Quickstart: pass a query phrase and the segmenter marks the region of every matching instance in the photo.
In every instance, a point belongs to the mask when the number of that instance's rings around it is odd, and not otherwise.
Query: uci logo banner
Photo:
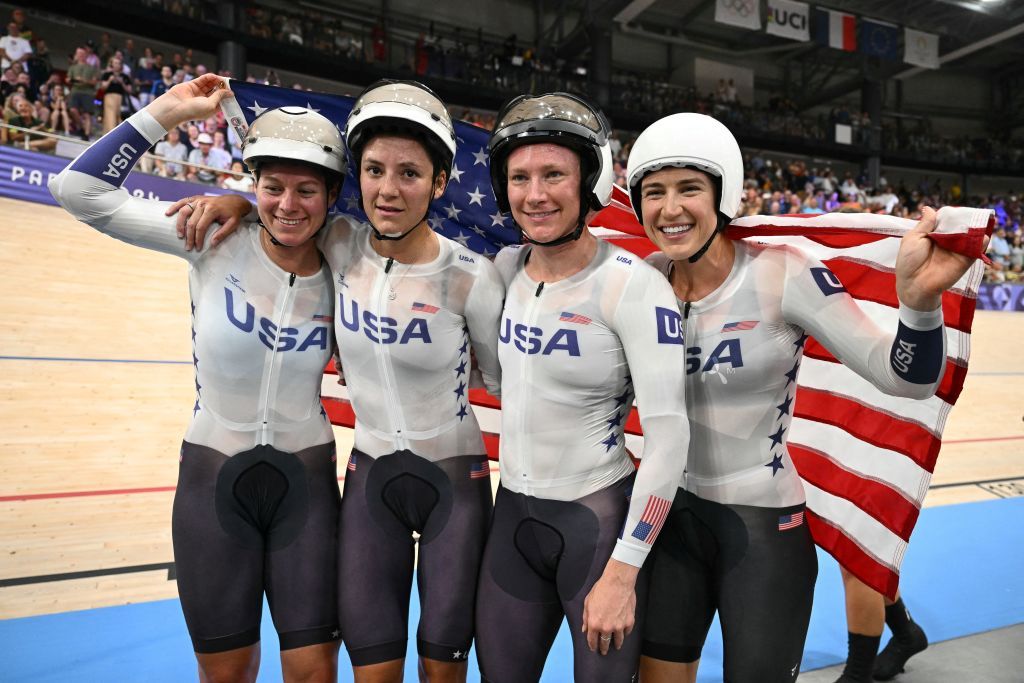
[[[787,0],[768,0],[768,9],[766,33],[793,40],[805,42],[810,41],[809,28],[809,4]]]

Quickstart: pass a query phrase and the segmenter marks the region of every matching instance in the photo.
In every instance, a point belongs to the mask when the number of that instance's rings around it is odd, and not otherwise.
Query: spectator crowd
[[[45,39],[32,31],[21,8],[13,9],[0,44],[3,74],[0,83],[5,122],[16,128],[0,125],[0,142],[45,151],[56,148],[56,138],[32,133],[46,131],[87,140],[94,139],[174,85],[207,73],[207,66],[196,62],[190,48],[166,54],[148,47],[138,48],[131,37],[116,45],[108,32],[82,42],[67,58],[67,69],[55,69]],[[993,262],[986,276],[995,281],[1014,281],[1022,277],[1021,193],[967,197],[956,183],[944,188],[939,181],[922,181],[913,186],[880,180],[875,186],[847,171],[840,176],[829,166],[751,152],[745,160],[747,174],[741,215],[867,211],[916,218],[922,205],[966,204],[994,209],[999,227],[988,248]],[[750,129],[779,136],[824,141],[836,123],[850,125],[854,142],[862,145],[872,123],[867,115],[836,107],[827,116],[801,117],[792,101],[775,97],[762,109],[743,104],[733,81],[722,79],[714,91],[702,96],[696,88],[657,83],[636,74],[613,74],[616,104],[658,115],[674,111],[696,111],[717,117],[741,135]],[[513,34],[499,44],[489,43],[480,30],[470,39],[459,31],[440,37],[432,23],[416,37],[407,66],[417,75],[459,79],[473,83],[487,81],[519,92],[558,88],[586,92],[586,69],[558,62],[546,63],[530,48],[523,48]],[[221,114],[203,121],[189,122],[169,132],[141,163],[141,170],[167,177],[251,192],[252,182],[241,161],[240,142]],[[245,9],[245,30],[254,37],[276,40],[354,60],[387,62],[390,55],[382,20],[362,34],[357,24],[310,14],[288,14],[250,3]],[[936,135],[925,119],[912,126],[894,128],[883,122],[881,139],[886,146],[933,158],[949,159],[959,163],[995,159],[1019,166],[1024,159],[1024,140],[1000,144],[994,140]],[[199,20],[210,20],[211,4],[184,0],[147,0],[150,7]],[[611,139],[618,183],[623,184],[632,134],[620,130]],[[458,117],[489,130],[494,124],[494,114],[464,109]],[[261,81],[282,86],[277,75],[270,71]]]

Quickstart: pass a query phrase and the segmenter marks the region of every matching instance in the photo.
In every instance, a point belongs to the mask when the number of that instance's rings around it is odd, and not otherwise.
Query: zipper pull
[[[389,274],[394,262],[393,258],[389,257],[384,270],[385,274]]]
[[[289,287],[293,286],[296,279],[296,274],[291,272],[289,282]]]
[[[540,282],[537,289],[535,293],[535,297],[539,297],[544,287],[545,282]]]
[[[684,320],[687,319],[690,311],[691,306],[691,302],[688,301],[684,303],[684,311],[683,316]]]

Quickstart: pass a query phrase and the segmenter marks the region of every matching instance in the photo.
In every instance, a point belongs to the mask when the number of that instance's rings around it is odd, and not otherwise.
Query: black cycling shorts
[[[178,483],[173,506],[172,532],[179,597],[196,653],[216,653],[253,645],[259,641],[264,592],[268,600],[282,650],[330,642],[341,638],[336,609],[336,561],[337,521],[340,502],[333,442],[289,454],[264,445],[229,457],[213,449],[185,442],[182,447]]]
[[[574,651],[574,675],[575,681],[629,683],[635,680],[640,653],[645,589],[644,573],[638,581],[636,625],[620,651],[612,647],[606,656],[590,651],[582,629],[583,603],[608,562],[625,522],[633,476],[575,501],[547,500],[499,489],[481,574],[477,613],[477,655],[483,681],[493,683],[526,683],[539,680],[549,651],[564,618],[568,619]]]
[[[473,639],[477,578],[492,507],[489,463],[486,455],[458,456],[432,462],[405,450],[375,458],[354,450],[347,466],[339,527],[339,577],[338,604],[345,643],[353,666],[365,666],[406,657],[410,595],[413,576],[416,538],[418,533],[419,552],[416,570],[421,615],[416,636],[419,656],[446,662],[465,661]]]
[[[817,572],[817,554],[803,515],[804,504],[779,509],[708,502],[681,488],[650,557],[651,579],[643,647],[644,656],[675,662],[693,662],[698,660],[715,613],[717,609],[723,633],[725,682],[788,683],[797,679],[808,627]]]

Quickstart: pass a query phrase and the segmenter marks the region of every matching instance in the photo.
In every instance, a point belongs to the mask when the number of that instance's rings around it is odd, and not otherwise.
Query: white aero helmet
[[[614,174],[610,141],[611,128],[603,113],[577,96],[566,93],[550,93],[536,96],[524,95],[511,100],[499,113],[496,124],[489,141],[490,171],[493,189],[499,211],[508,214],[511,210],[507,192],[507,163],[509,155],[518,147],[530,144],[549,143],[569,147],[580,156],[582,176],[581,199],[588,209],[599,210],[609,204],[614,183]]]
[[[646,175],[666,167],[693,168],[711,175],[720,181],[720,193],[718,211],[729,222],[738,212],[741,204],[744,176],[742,155],[736,139],[726,126],[712,117],[696,113],[676,113],[658,120],[643,131],[633,144],[627,163],[627,183],[633,208],[638,220],[643,223],[640,199],[641,182]]]
[[[456,150],[456,137],[451,117],[444,103],[428,87],[413,81],[381,80],[367,87],[357,99],[346,123],[345,134],[349,147],[357,161],[361,158],[362,149],[374,135],[392,133],[411,135],[425,145],[431,158],[449,175]]]
[[[242,150],[243,160],[251,171],[255,171],[261,162],[272,160],[286,160],[303,162],[324,168],[334,174],[343,175],[347,169],[343,141],[337,126],[326,117],[306,107],[285,106],[266,111],[254,120],[243,140]]]

